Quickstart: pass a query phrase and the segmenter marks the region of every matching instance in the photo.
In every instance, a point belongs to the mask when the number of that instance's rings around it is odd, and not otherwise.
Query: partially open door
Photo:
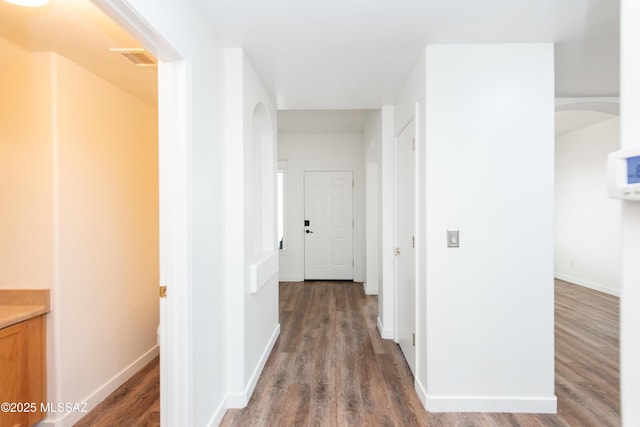
[[[415,316],[416,272],[415,249],[415,144],[415,119],[412,119],[396,138],[396,284],[397,306],[397,340],[411,370],[415,375]]]

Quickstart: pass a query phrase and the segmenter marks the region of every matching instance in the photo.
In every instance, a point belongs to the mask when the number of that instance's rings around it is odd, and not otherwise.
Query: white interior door
[[[415,155],[414,147],[415,135],[415,122],[413,119],[397,137],[396,143],[396,280],[398,329],[397,334],[398,342],[403,352],[411,371],[415,374],[415,284],[416,280],[415,269]]]
[[[189,177],[191,173],[189,159],[188,104],[190,60],[168,62],[158,61],[158,76],[160,100],[159,105],[159,184],[160,202],[159,208],[160,228],[160,284],[167,287],[166,298],[160,298],[160,422],[164,426],[192,425],[193,379],[192,368],[191,302],[189,250],[192,244],[189,231],[190,223]]]
[[[354,225],[353,212],[353,176],[351,171],[345,171],[317,172],[305,172],[304,180],[305,190],[305,224],[304,228],[305,250],[305,280],[353,280],[353,229]]]

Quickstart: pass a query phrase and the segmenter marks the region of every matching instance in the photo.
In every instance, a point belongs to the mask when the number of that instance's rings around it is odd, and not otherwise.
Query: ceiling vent
[[[118,53],[128,60],[131,63],[137,67],[152,67],[156,66],[156,62],[154,58],[143,49],[139,48],[127,49],[116,48],[112,48],[110,51]]]

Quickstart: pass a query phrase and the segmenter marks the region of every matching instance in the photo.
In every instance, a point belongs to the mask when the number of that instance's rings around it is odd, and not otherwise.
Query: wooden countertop
[[[50,311],[50,293],[49,289],[0,289],[0,329],[4,328],[29,319],[46,313]]]

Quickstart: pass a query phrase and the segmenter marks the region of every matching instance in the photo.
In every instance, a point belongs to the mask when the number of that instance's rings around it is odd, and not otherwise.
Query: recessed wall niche
[[[258,103],[254,109],[251,118],[251,140],[246,143],[245,183],[247,254],[250,267],[250,276],[251,290],[255,293],[260,287],[260,276],[270,276],[265,272],[272,269],[267,267],[272,264],[272,258],[277,259],[276,224],[276,161],[274,131],[268,112],[262,103]]]

